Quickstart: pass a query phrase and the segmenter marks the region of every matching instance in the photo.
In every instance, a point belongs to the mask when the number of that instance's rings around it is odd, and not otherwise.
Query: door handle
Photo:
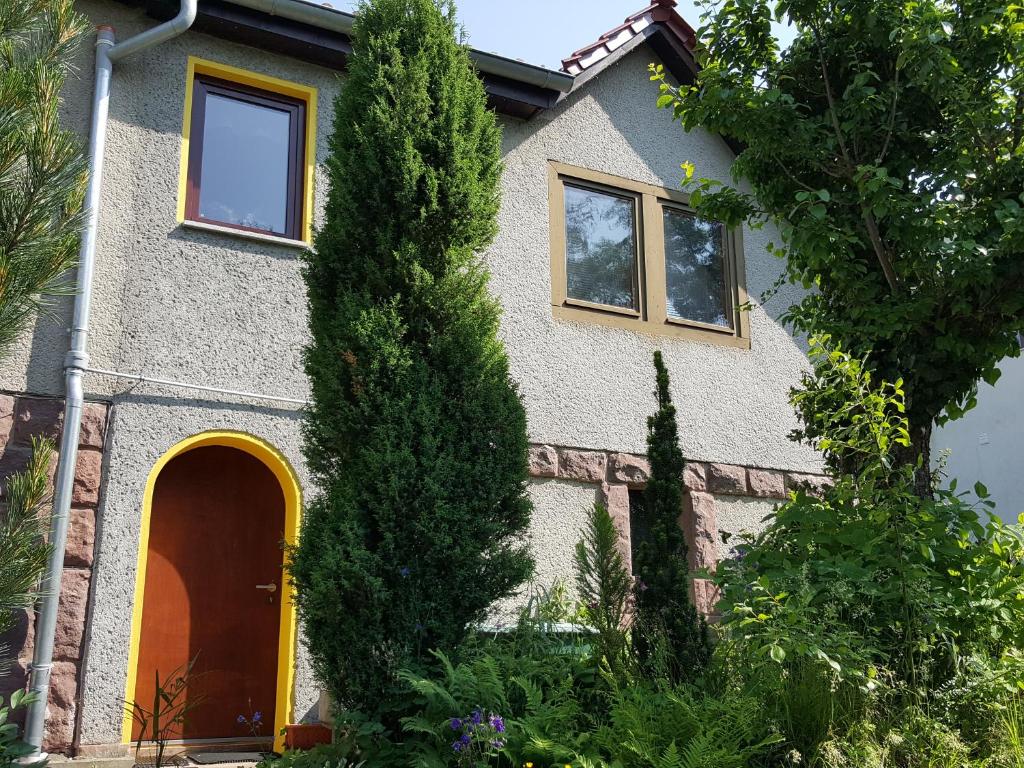
[[[276,592],[277,588],[276,583],[270,583],[268,584],[259,584],[254,587],[257,589],[265,590],[271,593]]]

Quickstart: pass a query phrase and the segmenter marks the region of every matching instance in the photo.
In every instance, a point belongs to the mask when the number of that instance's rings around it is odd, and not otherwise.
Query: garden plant
[[[433,0],[382,0],[364,5],[357,16],[347,78],[336,103],[325,221],[305,262],[312,340],[304,355],[313,397],[305,423],[305,456],[319,492],[306,506],[299,546],[292,552],[290,567],[314,669],[342,708],[376,714],[394,727],[405,710],[406,693],[397,676],[401,668],[424,670],[433,663],[432,650],[455,654],[470,625],[482,620],[493,602],[512,594],[530,577],[534,564],[523,540],[532,509],[526,493],[528,445],[524,410],[498,336],[499,307],[487,291],[488,275],[477,254],[494,239],[499,202],[500,132],[464,46],[458,44],[453,7]]]

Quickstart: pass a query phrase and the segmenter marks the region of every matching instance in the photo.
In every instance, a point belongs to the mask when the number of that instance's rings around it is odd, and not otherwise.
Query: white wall
[[[981,481],[987,488],[996,504],[996,512],[1006,522],[1016,522],[1018,514],[1024,513],[1024,403],[1024,356],[1004,360],[1000,365],[1002,375],[994,387],[982,382],[979,386],[978,405],[964,417],[935,430],[932,442],[933,463],[940,460],[940,452],[949,451],[945,483],[955,477],[958,482],[958,490],[971,490],[976,481]]]

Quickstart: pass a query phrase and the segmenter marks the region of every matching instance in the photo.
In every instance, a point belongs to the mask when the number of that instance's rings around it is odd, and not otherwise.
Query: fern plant
[[[647,685],[638,685],[618,692],[611,705],[608,723],[597,730],[597,741],[608,763],[626,768],[743,768],[764,755],[782,738],[766,725],[760,700],[751,696],[729,692],[715,697],[684,686],[658,691]]]

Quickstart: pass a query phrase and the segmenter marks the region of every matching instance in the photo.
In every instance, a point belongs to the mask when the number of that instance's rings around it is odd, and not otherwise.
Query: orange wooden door
[[[284,494],[274,474],[258,459],[235,448],[212,446],[194,449],[172,459],[159,474],[153,490],[135,700],[150,708],[153,701],[156,671],[163,678],[197,657],[188,696],[203,699],[175,737],[187,739],[244,738],[251,734],[238,720],[239,715],[262,714],[261,736],[273,737],[279,631],[285,513]],[[256,587],[275,584],[275,592]],[[136,723],[133,735],[137,739],[139,727]]]

